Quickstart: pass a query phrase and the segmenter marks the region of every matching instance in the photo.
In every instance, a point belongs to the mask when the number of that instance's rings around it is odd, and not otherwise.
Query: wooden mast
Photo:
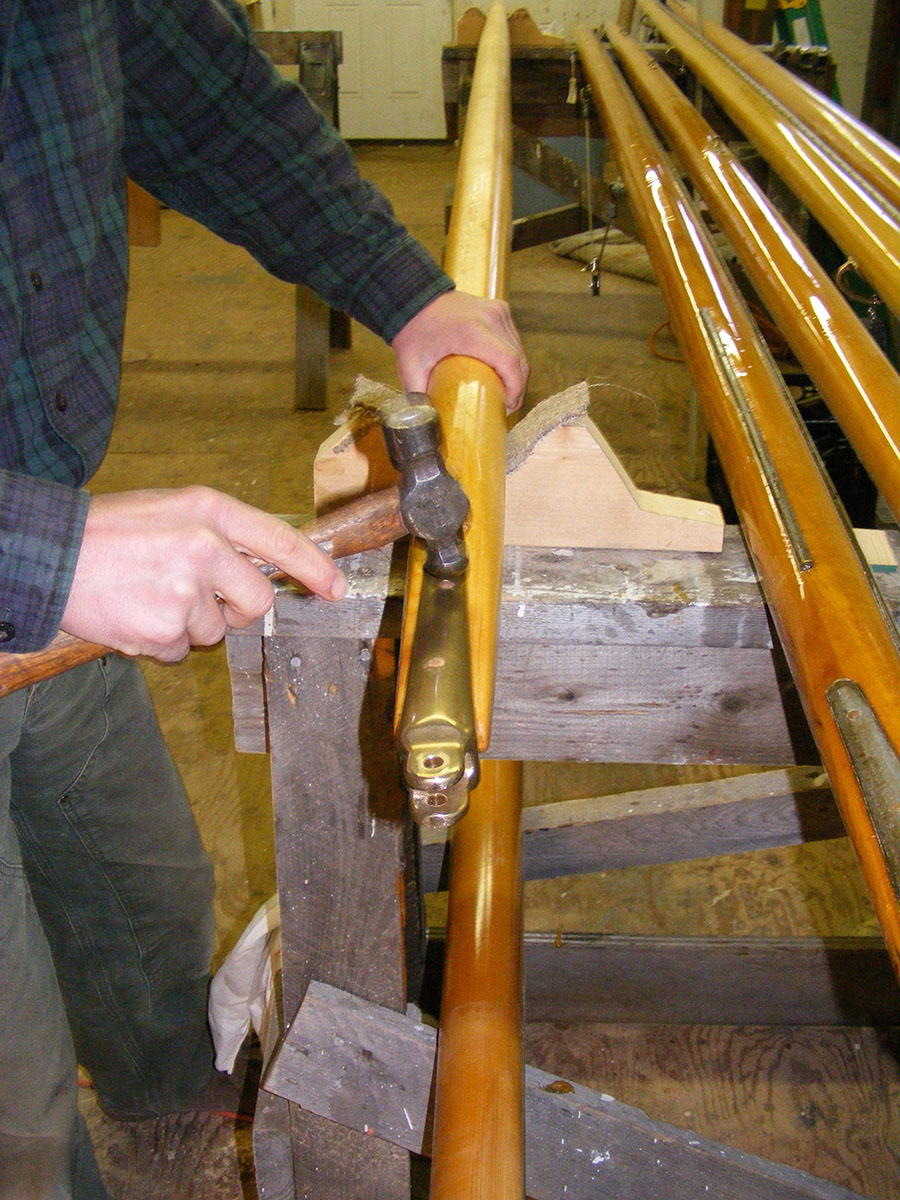
[[[699,32],[763,87],[778,101],[803,121],[865,179],[896,207],[900,207],[900,150],[823,93],[741,38],[713,20],[706,17]],[[696,7],[681,0],[669,0],[668,7],[695,27],[698,23]]]
[[[721,263],[704,227],[637,104],[596,39],[583,27],[576,34],[578,49],[694,379],[783,647],[877,913],[895,970],[900,974],[900,825],[894,812],[900,771],[900,658],[893,623],[878,599],[846,525],[837,513],[830,488],[813,458],[807,435],[734,285]]]
[[[439,363],[432,374],[428,395],[442,417],[448,470],[462,483],[471,503],[471,515],[465,534],[470,561],[467,586],[474,712],[479,750],[485,750],[490,740],[502,575],[507,429],[504,388],[497,374],[483,362],[463,356],[451,356]],[[512,221],[511,132],[509,77],[509,34],[502,2],[492,7],[480,39],[454,193],[444,266],[461,291],[491,299],[504,299],[507,293]],[[398,711],[403,704],[421,582],[422,556],[414,553],[409,570],[398,676]]]
[[[642,10],[701,80],[736,124],[742,128],[787,184],[802,200],[848,255],[852,256],[870,284],[895,312],[900,312],[900,213],[845,164],[834,152],[802,124],[772,102],[770,98],[656,0],[639,0]]]
[[[468,814],[452,829],[447,938],[436,1075],[431,1200],[521,1200],[524,1194],[524,1153],[520,861],[521,765],[484,760],[481,782],[471,795]],[[474,702],[480,749],[488,745],[493,694],[503,546],[506,423],[503,389],[493,370],[469,358],[452,358],[440,363],[432,378],[431,398],[442,414],[449,467],[464,486],[473,508],[466,541],[470,557],[468,587]],[[509,36],[504,4],[499,2],[491,7],[480,41],[456,183],[445,265],[461,289],[494,299],[506,296],[511,228],[511,133],[509,87]]]
[[[638,44],[612,24],[605,30],[619,62],[652,119],[664,132],[736,251],[752,283],[852,443],[871,477],[900,522],[900,377],[827,274],[747,172],[689,100]]]
[[[471,796],[469,812],[453,829],[448,904],[447,934],[435,1087],[431,1200],[521,1200],[524,1195],[524,1153],[521,924],[521,764],[488,759],[482,766],[482,780]]]

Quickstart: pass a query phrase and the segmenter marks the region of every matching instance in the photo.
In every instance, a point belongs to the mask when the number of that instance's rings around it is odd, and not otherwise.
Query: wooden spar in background
[[[448,470],[461,482],[472,507],[465,538],[470,560],[467,587],[474,712],[479,751],[489,745],[496,661],[503,552],[507,430],[504,387],[493,369],[475,359],[454,355],[439,363],[432,374],[428,395],[441,415]],[[493,300],[507,297],[512,221],[511,143],[509,35],[502,3],[492,7],[480,40],[458,168],[443,267],[462,291]],[[402,709],[421,583],[423,556],[415,550],[410,560],[398,673],[398,712]]]
[[[645,14],[697,75],[735,123],[743,129],[789,187],[796,193],[847,254],[855,260],[866,279],[893,310],[900,314],[900,213],[857,177],[837,155],[769,98],[765,91],[746,78],[656,0],[638,0]]]
[[[637,104],[610,60],[590,32],[581,27],[575,35],[579,53],[686,356],[777,629],[877,914],[895,970],[900,975],[900,833],[892,810],[900,771],[900,660],[893,623],[876,599],[869,578],[809,446],[808,438],[735,286],[721,264],[704,227]],[[872,736],[864,749],[856,737],[863,728]]]
[[[701,34],[745,71],[793,114],[803,121],[854,169],[896,207],[900,207],[900,150],[828,97],[749,43],[709,18],[702,20]],[[668,7],[696,27],[697,9],[683,0],[668,0]]]
[[[617,23],[620,28],[626,32],[629,31],[633,22],[635,7],[635,0],[620,0],[619,11],[617,17]]]
[[[447,934],[435,1090],[431,1200],[522,1200],[524,1193],[524,1152],[522,1010],[521,850],[519,828],[521,809],[521,764],[489,760],[482,764],[482,781],[472,795],[468,814],[454,827],[448,905]]]
[[[521,943],[521,765],[486,760],[480,785],[472,791],[468,813],[453,827],[448,904],[448,952],[444,970],[435,1093],[431,1198],[435,1200],[520,1200],[524,1193],[524,1132]],[[493,370],[469,358],[451,358],[437,366],[429,392],[443,419],[448,468],[461,481],[473,508],[466,539],[469,554],[468,591],[474,703],[480,750],[489,742],[502,576],[506,449],[504,390]],[[462,290],[495,299],[506,296],[511,230],[511,141],[509,36],[504,3],[493,4],[480,39],[455,190],[444,266]]]
[[[663,131],[735,249],[750,280],[853,445],[870,476],[900,522],[900,378],[830,278],[720,138],[660,66],[634,41],[611,24],[606,32],[621,65],[650,116]]]

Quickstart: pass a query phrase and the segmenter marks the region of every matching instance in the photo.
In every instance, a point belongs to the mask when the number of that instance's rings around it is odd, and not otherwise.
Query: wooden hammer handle
[[[407,533],[400,511],[399,493],[395,486],[381,491],[367,494],[301,527],[300,532],[327,551],[335,559],[373,549],[396,541]],[[96,659],[113,652],[109,647],[84,641],[61,630],[48,646],[38,651],[22,654],[0,653],[0,697],[57,675],[68,669]],[[271,569],[265,572],[268,578],[275,580],[287,578],[285,572]]]

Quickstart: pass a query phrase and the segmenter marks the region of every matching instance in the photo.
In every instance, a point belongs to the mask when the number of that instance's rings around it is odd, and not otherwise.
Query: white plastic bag
[[[259,908],[212,980],[209,993],[208,1014],[216,1055],[216,1069],[229,1073],[233,1068],[237,1054],[252,1024],[260,1039],[264,1041],[264,1028],[281,955],[280,916],[277,895],[273,896]]]

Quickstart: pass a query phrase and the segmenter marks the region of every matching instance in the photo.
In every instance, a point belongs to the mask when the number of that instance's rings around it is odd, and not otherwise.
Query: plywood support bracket
[[[508,439],[505,543],[509,545],[559,547],[721,551],[725,527],[720,509],[712,503],[650,493],[634,486],[621,462],[588,413],[592,389],[585,382],[540,403],[514,428]],[[385,451],[377,419],[378,403],[388,390],[368,383],[346,423],[320,447],[313,467],[316,511],[325,511],[354,496],[387,485],[396,478]],[[599,385],[615,393],[621,390],[610,385]]]
[[[566,1195],[574,1200],[593,1200],[598,1194],[658,1196],[664,1180],[666,1200],[692,1200],[701,1195],[740,1196],[745,1200],[850,1200],[855,1194],[798,1170],[759,1158],[656,1120],[606,1095],[528,1066],[525,1079],[527,1194],[535,1200],[558,1200],[561,1180],[566,1179]],[[430,1154],[429,1104],[437,1031],[412,1017],[384,1008],[314,980],[265,1079],[265,1089],[337,1124],[371,1135],[374,1143],[386,1142],[420,1154]]]

